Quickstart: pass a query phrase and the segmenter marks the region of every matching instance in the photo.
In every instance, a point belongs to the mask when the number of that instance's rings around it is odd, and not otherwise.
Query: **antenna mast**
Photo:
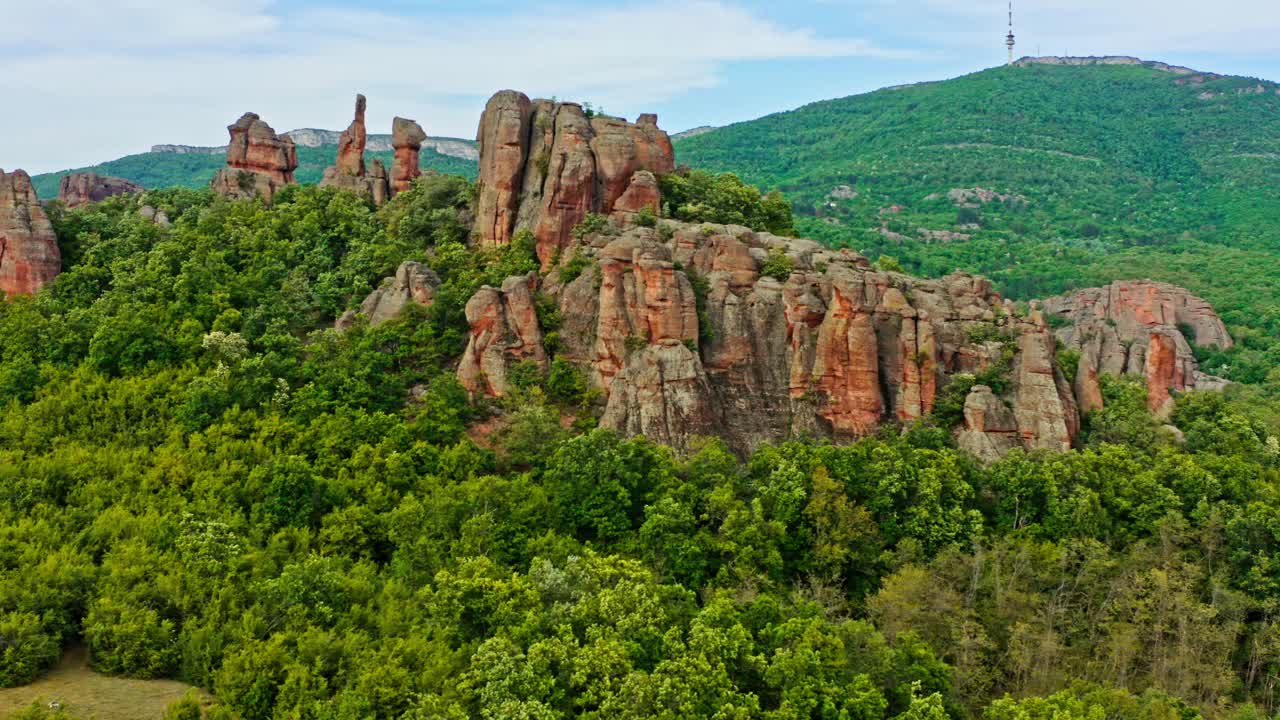
[[[1008,32],[1005,43],[1008,50],[1008,64],[1012,65],[1014,61],[1014,57],[1015,37],[1013,31],[1013,21],[1012,4],[1010,0],[1008,11]]]

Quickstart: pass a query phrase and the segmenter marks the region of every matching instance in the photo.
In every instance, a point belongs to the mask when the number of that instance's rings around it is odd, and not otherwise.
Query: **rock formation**
[[[1177,286],[1145,280],[1117,282],[1102,288],[1090,288],[1044,301],[1044,312],[1063,324],[1055,333],[1064,344],[1082,352],[1077,370],[1075,392],[1083,411],[1095,410],[1103,405],[1097,378],[1099,373],[1115,375],[1130,374],[1146,378],[1150,410],[1163,417],[1171,408],[1171,392],[1189,389],[1217,389],[1224,381],[1199,371],[1191,344],[1227,349],[1233,343],[1223,323],[1206,301]]]
[[[246,199],[260,195],[269,202],[279,188],[294,183],[293,174],[298,165],[295,145],[291,138],[278,136],[270,126],[253,113],[246,113],[237,121],[228,127],[230,142],[227,151],[227,167],[219,170],[211,182],[211,187],[217,192],[232,197]]]
[[[409,189],[413,181],[421,174],[419,154],[423,143],[427,138],[426,134],[418,123],[409,119],[397,117],[393,120],[392,143],[395,151],[391,181],[391,190],[394,195]]]
[[[958,446],[987,461],[997,459],[1010,450],[1021,446],[1017,422],[1013,411],[985,385],[976,385],[971,388],[964,405],[964,423],[957,437]]]
[[[959,274],[933,281],[874,271],[863,257],[849,251],[830,251],[811,241],[778,237],[735,226],[691,225],[663,220],[663,230],[635,225],[632,213],[620,210],[611,217],[616,228],[573,240],[569,249],[590,259],[588,267],[575,279],[562,283],[558,273],[509,280],[502,290],[484,289],[467,306],[473,337],[458,376],[475,394],[502,395],[510,363],[525,358],[545,362],[545,350],[530,348],[537,336],[535,312],[514,313],[508,295],[528,293],[532,283],[556,299],[562,316],[557,356],[578,365],[605,399],[601,425],[687,450],[697,435],[718,435],[743,454],[760,443],[801,436],[849,438],[867,435],[883,422],[910,422],[930,413],[940,390],[955,373],[976,373],[1012,354],[1009,370],[1008,419],[973,427],[970,433],[987,445],[1069,448],[1079,420],[1070,387],[1054,363],[1053,338],[1042,323],[1013,317],[985,279]],[[793,268],[784,281],[760,274],[771,250],[785,253]],[[477,361],[477,349],[493,348],[497,337],[500,352],[489,350],[488,363]],[[1002,433],[1003,440],[975,436]]]
[[[656,115],[642,115],[635,124],[603,115],[589,116],[580,104],[534,100],[511,90],[496,93],[487,104],[476,138],[480,146],[479,183],[475,237],[483,245],[506,245],[518,230],[532,231],[544,269],[572,242],[571,231],[590,213],[608,214],[619,208],[635,210],[657,202],[656,176],[674,171],[674,152],[667,134],[658,128]],[[628,193],[633,180],[643,185]]]
[[[0,293],[7,295],[32,295],[58,275],[61,268],[60,252],[52,225],[40,204],[29,174],[19,169],[8,175],[0,169]]]
[[[139,193],[145,190],[142,186],[120,178],[98,175],[91,172],[69,174],[61,178],[58,198],[69,209],[100,201],[116,195]]]
[[[344,188],[370,196],[375,204],[380,206],[388,200],[391,194],[388,176],[381,160],[374,160],[366,167],[364,156],[367,139],[365,120],[366,97],[357,94],[353,121],[339,138],[336,163],[325,170],[320,184]]]
[[[511,389],[506,376],[513,365],[522,362],[533,362],[543,372],[547,367],[547,357],[533,299],[532,289],[538,282],[537,275],[507,278],[500,289],[484,286],[466,304],[465,313],[470,329],[470,338],[458,369],[459,380],[473,395],[502,396]]]
[[[430,306],[441,283],[440,279],[431,269],[420,263],[411,261],[400,264],[394,276],[385,278],[379,286],[362,303],[359,311],[349,310],[336,321],[335,326],[337,330],[346,330],[356,323],[358,315],[367,318],[370,325],[377,325],[397,317],[408,304],[415,303],[424,306]]]

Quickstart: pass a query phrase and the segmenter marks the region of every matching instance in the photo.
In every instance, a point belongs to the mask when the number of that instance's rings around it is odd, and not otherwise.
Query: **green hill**
[[[958,268],[986,273],[1012,298],[1030,298],[1125,277],[1146,276],[1186,285],[1215,303],[1237,335],[1273,336],[1280,326],[1280,85],[1256,79],[1170,72],[1147,66],[1033,64],[987,70],[951,80],[889,89],[819,103],[677,140],[678,161],[695,167],[737,173],[748,182],[784,191],[795,203],[798,233],[868,253],[897,257],[907,271],[934,276]],[[1006,197],[962,208],[946,196],[951,190],[982,188]],[[1248,357],[1256,372],[1265,372],[1278,358]]]
[[[32,178],[41,199],[57,197],[61,177],[72,172],[87,171],[123,178],[150,188],[183,187],[199,188],[207,186],[214,173],[225,164],[225,156],[193,153],[149,152],[128,156],[92,166],[39,175]],[[296,174],[298,181],[304,184],[318,183],[322,177],[324,169],[334,163],[337,149],[336,145],[323,145],[316,147],[298,146],[299,167]],[[425,147],[419,156],[422,169],[474,178],[477,172],[477,162],[443,154]],[[393,153],[389,151],[365,153],[368,160],[380,159],[390,168]]]

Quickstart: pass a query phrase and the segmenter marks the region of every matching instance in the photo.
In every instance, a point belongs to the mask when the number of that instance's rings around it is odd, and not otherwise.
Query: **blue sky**
[[[1005,3],[952,0],[667,0],[535,3],[384,0],[351,4],[290,0],[42,0],[0,0],[0,93],[9,112],[0,113],[0,167],[40,172],[84,165],[144,150],[154,143],[223,144],[227,125],[247,109],[257,112],[279,131],[307,126],[340,129],[349,121],[353,94],[368,95],[370,130],[388,132],[392,115],[414,117],[432,135],[472,137],[480,110],[490,93],[509,86],[536,95],[591,102],[617,115],[659,112],[661,125],[672,132],[703,124],[719,125],[884,86],[952,77],[1004,62]],[[1026,0],[1014,3],[1019,54],[1129,54],[1220,72],[1280,80],[1280,15],[1275,0],[1220,0],[1208,6],[1191,0]]]

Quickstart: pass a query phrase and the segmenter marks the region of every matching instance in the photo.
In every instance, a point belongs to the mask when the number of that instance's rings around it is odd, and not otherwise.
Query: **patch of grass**
[[[0,689],[0,718],[13,717],[39,699],[43,702],[58,702],[69,717],[102,720],[157,720],[163,717],[169,704],[182,698],[193,686],[174,680],[143,680],[113,677],[89,669],[86,649],[79,647],[68,651],[56,668],[28,685]],[[213,698],[201,694],[207,705]]]

